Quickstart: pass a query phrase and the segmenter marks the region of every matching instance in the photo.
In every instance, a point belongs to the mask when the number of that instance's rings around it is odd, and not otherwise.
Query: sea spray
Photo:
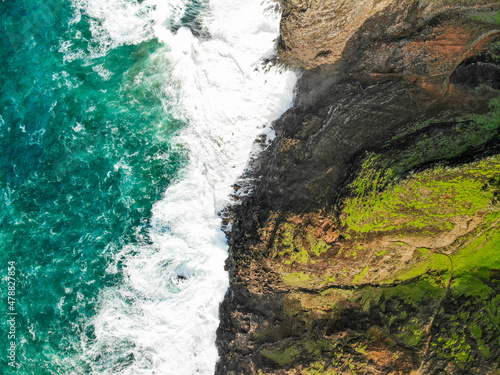
[[[289,72],[279,73],[274,69],[264,72],[263,59],[272,56],[278,31],[279,14],[271,11],[275,4],[251,0],[229,1],[209,1],[200,18],[205,38],[197,38],[186,26],[173,31],[166,26],[169,22],[159,19],[158,8],[146,14],[154,19],[154,35],[168,47],[167,55],[171,64],[170,81],[162,89],[176,100],[175,113],[189,124],[173,142],[186,151],[189,161],[179,180],[168,188],[163,199],[154,205],[149,233],[150,243],[126,246],[116,257],[116,263],[109,266],[109,272],[122,272],[124,282],[116,287],[104,289],[99,296],[100,309],[92,324],[95,330],[95,340],[85,343],[87,356],[95,373],[152,374],[213,374],[217,357],[215,334],[218,324],[218,309],[228,285],[228,278],[224,269],[227,247],[219,213],[228,202],[231,186],[242,173],[253,149],[253,142],[258,134],[270,134],[270,123],[291,105],[295,75]],[[105,43],[112,44],[107,38],[115,34],[108,30]],[[151,6],[150,2],[142,2],[140,8]],[[128,40],[119,35],[116,42]],[[146,13],[136,12],[136,17]]]

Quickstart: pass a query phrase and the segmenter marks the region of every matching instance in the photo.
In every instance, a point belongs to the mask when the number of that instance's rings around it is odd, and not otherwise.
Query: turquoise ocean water
[[[9,262],[15,262],[16,296],[16,361],[22,374],[65,374],[73,370],[82,373],[87,365],[75,357],[80,351],[81,336],[93,337],[92,326],[84,324],[95,312],[98,291],[119,281],[117,275],[105,272],[111,256],[127,243],[147,240],[147,227],[152,205],[161,195],[185,162],[186,156],[169,141],[185,124],[169,115],[165,105],[169,98],[162,89],[169,62],[154,53],[160,46],[156,40],[116,47],[101,56],[93,56],[92,52],[102,47],[92,37],[90,30],[91,17],[84,14],[75,21],[73,3],[60,0],[30,0],[0,3],[0,88],[0,180],[1,194],[0,207],[1,237],[0,268],[3,277],[7,276]],[[8,353],[8,315],[2,314],[2,353]],[[2,287],[2,313],[7,312],[7,282]],[[7,355],[2,355],[2,369],[9,370]]]
[[[0,1],[0,272],[2,279],[0,294],[0,374],[73,374],[174,375],[213,374],[217,357],[214,334],[218,325],[218,310],[229,281],[223,265],[228,251],[219,213],[226,205],[238,203],[231,187],[263,146],[252,141],[259,135],[274,136],[269,124],[291,105],[296,78],[293,73],[266,67],[263,62],[273,56],[279,28],[279,10],[274,0],[20,0]],[[241,196],[251,191],[251,181],[239,181]]]

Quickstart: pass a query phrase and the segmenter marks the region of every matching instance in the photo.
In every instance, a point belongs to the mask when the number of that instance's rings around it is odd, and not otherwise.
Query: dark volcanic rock
[[[426,280],[408,280],[414,290],[424,285],[429,296],[416,302],[398,294],[384,294],[387,287],[376,282],[359,284],[369,267],[389,275],[402,267],[397,260],[387,270],[375,264],[364,264],[361,248],[372,240],[378,246],[398,241],[369,235],[354,247],[353,256],[339,261],[339,254],[354,246],[344,236],[339,217],[343,200],[353,194],[349,185],[359,174],[369,155],[376,155],[382,168],[391,169],[391,182],[398,181],[412,173],[437,165],[457,165],[500,152],[498,132],[493,126],[486,132],[474,128],[474,114],[488,113],[490,100],[499,96],[498,25],[491,21],[496,6],[488,5],[468,11],[447,6],[430,10],[422,2],[386,3],[382,12],[369,16],[345,44],[342,58],[333,64],[302,71],[297,87],[294,106],[275,122],[277,137],[254,165],[255,189],[240,206],[233,207],[227,219],[233,222],[229,235],[230,253],[226,266],[230,274],[230,286],[220,311],[221,320],[217,340],[220,356],[216,374],[330,374],[337,373],[380,374],[445,374],[487,373],[498,360],[498,351],[487,357],[481,344],[465,342],[475,363],[457,362],[455,351],[445,355],[432,350],[438,326],[451,332],[449,317],[461,309],[460,298],[468,301],[466,314],[472,315],[481,308],[471,297],[458,297]],[[308,274],[325,275],[335,267],[344,272],[345,282],[331,277],[319,284]],[[415,249],[409,247],[397,256],[411,262]],[[439,240],[451,242],[470,232],[464,230]],[[467,228],[480,228],[480,217],[468,219]],[[287,7],[303,9],[300,2],[290,2]],[[493,276],[488,288],[499,289]],[[430,273],[427,277],[439,279],[443,275]],[[382,256],[387,249],[383,246],[376,251]],[[331,55],[317,51],[322,59]],[[407,332],[413,329],[415,333],[409,338]]]

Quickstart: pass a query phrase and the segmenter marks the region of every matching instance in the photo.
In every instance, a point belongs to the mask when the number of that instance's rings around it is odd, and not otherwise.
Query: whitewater
[[[124,0],[74,0],[75,23],[83,13],[92,17],[91,32],[95,43],[91,54],[99,58],[120,45],[135,44],[156,38],[164,45],[156,53],[166,58],[165,83],[161,88],[165,96],[165,109],[188,124],[171,142],[188,156],[188,161],[177,180],[168,187],[161,200],[154,204],[148,230],[148,241],[126,245],[115,254],[106,272],[121,275],[121,283],[99,291],[96,315],[85,323],[93,328],[94,338],[82,336],[81,343],[84,359],[94,374],[213,374],[218,356],[215,344],[219,305],[228,287],[228,276],[224,269],[228,249],[219,212],[230,202],[233,186],[260,149],[253,141],[263,133],[269,141],[274,136],[270,124],[291,106],[296,77],[293,72],[264,67],[264,61],[275,55],[275,43],[279,33],[279,10],[276,2],[269,0],[211,0],[203,4],[197,30],[181,27],[175,31],[169,26],[185,12],[188,2],[151,0],[128,2]],[[68,49],[67,58],[71,59],[75,51]],[[99,74],[110,74],[102,69]]]

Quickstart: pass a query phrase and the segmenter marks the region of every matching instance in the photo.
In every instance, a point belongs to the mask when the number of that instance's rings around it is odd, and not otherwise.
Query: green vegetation
[[[377,193],[386,187],[394,178],[394,171],[390,168],[382,168],[380,164],[382,156],[372,153],[367,156],[364,161],[359,174],[355,181],[351,185],[351,190],[356,197],[363,197],[370,196],[375,197]]]
[[[312,278],[309,275],[302,272],[296,272],[292,273],[286,274],[282,276],[284,283],[290,286],[295,287],[300,287],[307,288],[311,287]]]
[[[469,275],[461,277],[455,280],[448,294],[440,274],[422,276],[410,284],[384,288],[364,288],[357,291],[351,300],[360,304],[370,315],[381,317],[380,326],[399,342],[411,347],[423,350],[423,345],[429,336],[427,330],[435,313],[438,312],[431,332],[431,348],[437,357],[453,362],[458,368],[475,373],[473,369],[476,364],[484,359],[500,358],[500,279],[495,279],[498,275],[485,279]],[[444,303],[439,303],[444,297]]]
[[[283,350],[271,349],[264,349],[261,351],[261,355],[269,360],[282,367],[291,365],[298,360],[302,352],[297,346],[293,346]]]
[[[385,304],[387,300],[391,300],[395,297],[400,298],[402,304],[406,305],[414,309],[423,304],[427,304],[429,301],[436,300],[443,297],[445,293],[444,287],[436,277],[425,276],[410,284],[402,284],[387,288],[378,288],[372,287],[361,289],[354,298],[359,302],[365,311],[369,311],[374,304],[384,309],[387,308]]]
[[[499,0],[424,0],[424,3],[430,3],[436,5],[460,6],[472,6],[488,4],[496,3],[500,2]]]
[[[471,115],[466,118],[458,119],[427,120],[408,126],[395,135],[392,140],[386,143],[385,148],[381,154],[369,153],[362,164],[361,170],[355,181],[351,185],[352,195],[358,198],[372,196],[395,183],[409,172],[424,164],[440,162],[445,162],[450,159],[469,154],[473,151],[477,152],[482,150],[488,142],[500,142],[500,97],[492,100],[490,104],[491,111],[483,115]]]
[[[355,282],[356,284],[361,282],[368,271],[369,271],[370,267],[368,264],[367,266],[365,266],[361,272],[356,275],[355,276],[353,280],[354,284]]]
[[[284,259],[284,264],[296,264],[307,263],[313,258],[318,256],[327,251],[329,247],[322,239],[315,236],[316,228],[312,225],[305,226],[286,221],[277,231],[277,238],[274,244],[274,254]]]
[[[426,171],[414,176],[398,185],[379,193],[370,186],[371,194],[363,192],[357,196],[346,200],[343,212],[343,224],[347,226],[351,235],[355,233],[371,233],[397,231],[419,231],[423,234],[428,233],[436,233],[453,229],[452,218],[467,215],[471,217],[481,210],[485,210],[490,204],[496,193],[491,189],[482,188],[490,181],[495,181],[500,171],[500,157],[496,157],[459,168],[440,168]],[[355,188],[360,193],[358,181]]]
[[[385,282],[403,281],[403,284],[378,288],[372,287],[359,289],[351,299],[372,316],[381,316],[380,326],[399,343],[422,350],[429,337],[432,352],[439,359],[448,361],[459,370],[475,374],[475,366],[483,361],[500,357],[500,208],[498,204],[500,193],[500,155],[456,168],[439,167],[419,173],[397,184],[398,167],[382,173],[380,167],[385,156],[371,154],[367,158],[357,179],[351,186],[353,194],[345,203],[341,219],[349,239],[366,243],[368,236],[391,236],[393,245],[397,245],[400,238],[434,237],[453,230],[461,218],[475,224],[461,234],[447,246],[440,248],[415,247],[412,260],[407,267],[391,275]],[[498,113],[499,104],[496,100],[494,113],[475,117],[473,122],[485,131],[497,131],[500,120]],[[360,282],[367,271],[357,274],[353,282]],[[388,253],[379,247],[373,254],[380,256]],[[432,321],[432,330],[427,331]]]
[[[346,373],[338,369],[352,370],[345,365],[354,354],[359,365],[383,345],[389,353],[404,356],[407,349],[423,355],[429,343],[434,360],[446,361],[464,373],[478,373],[475,369],[500,357],[500,155],[458,167],[445,167],[446,159],[460,157],[472,150],[475,154],[489,142],[497,141],[500,124],[500,100],[494,100],[491,113],[444,124],[428,122],[395,137],[380,154],[371,153],[365,158],[358,176],[350,186],[352,194],[344,203],[341,219],[345,241],[335,251],[327,252],[330,248],[329,241],[318,223],[298,216],[290,217],[276,229],[272,250],[273,258],[278,263],[283,282],[293,288],[311,288],[330,286],[318,293],[295,289],[291,291],[283,310],[283,325],[279,329],[289,335],[284,326],[301,327],[303,336],[277,336],[276,347],[266,347],[259,352],[269,368],[291,369],[300,363],[302,374],[311,375]],[[323,337],[334,335],[321,330],[337,327],[335,321],[346,316],[359,318],[360,326],[355,335],[349,334],[350,346],[359,349],[347,354]],[[429,166],[438,161],[442,164],[401,180],[424,164]],[[352,290],[342,290],[330,285],[336,281],[340,283],[351,283]]]
[[[478,21],[491,24],[500,24],[500,12],[496,12],[492,11],[493,12],[487,12],[476,15],[473,18]]]
[[[483,189],[489,189],[491,190],[493,195],[492,199],[492,203],[496,205],[500,202],[500,174],[499,176],[491,177],[493,178],[489,179],[485,186],[484,185]]]
[[[467,291],[464,295],[464,290],[452,290],[452,294],[448,299],[441,313],[438,317],[435,329],[436,333],[431,342],[431,346],[438,357],[453,361],[461,369],[469,368],[474,365],[474,362],[479,361],[481,356],[486,359],[499,359],[500,331],[500,311],[499,307],[500,299],[500,289],[498,283],[493,290],[480,280],[476,280],[467,287]],[[479,287],[475,291],[473,287]]]
[[[288,367],[299,361],[312,362],[310,361],[321,359],[323,352],[331,351],[336,347],[330,341],[323,339],[313,340],[315,339],[302,339],[304,340],[297,341],[286,347],[282,348],[275,348],[275,347],[263,349],[260,353],[263,357],[272,363],[281,367]]]
[[[323,363],[319,362],[315,362],[306,369],[302,371],[304,375],[336,375],[340,374],[333,369],[329,368],[330,369],[325,369],[325,367]]]
[[[500,212],[496,212],[487,215],[484,223],[479,229],[479,233],[475,232],[463,239],[465,242],[463,247],[455,253],[451,255],[454,271],[453,276],[456,283],[460,283],[460,277],[466,277],[470,282],[469,275],[474,275],[474,277],[488,278],[491,270],[500,268],[500,232],[498,228],[498,223],[500,220]],[[430,252],[431,255],[423,261],[411,267],[398,276],[401,280],[406,280],[423,274],[430,271],[439,272],[449,274],[451,267],[450,260],[446,257],[438,253]]]

